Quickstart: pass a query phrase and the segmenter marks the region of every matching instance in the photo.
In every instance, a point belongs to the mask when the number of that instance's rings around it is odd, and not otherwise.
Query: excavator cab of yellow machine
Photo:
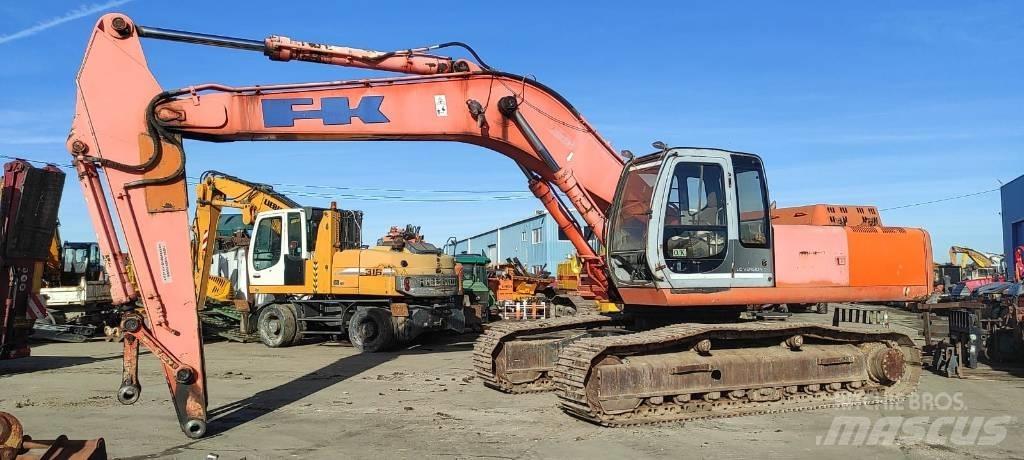
[[[321,221],[325,216],[325,208],[305,207],[261,212],[256,218],[254,236],[250,244],[249,271],[252,279],[250,283],[254,286],[273,286],[302,285],[306,284],[305,267],[305,260],[315,256],[315,248]],[[341,242],[342,246],[349,247],[354,243]],[[334,209],[334,214],[340,210]]]

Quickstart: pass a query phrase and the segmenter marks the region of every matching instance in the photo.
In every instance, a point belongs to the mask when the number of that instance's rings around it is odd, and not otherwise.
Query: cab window
[[[89,252],[89,264],[99,265],[101,262],[101,258],[99,249],[98,245],[90,245]]]
[[[648,227],[652,219],[651,207],[653,194],[661,164],[657,163],[630,167],[624,174],[617,197],[618,203],[615,214],[611,217],[608,244],[608,253],[613,273],[617,279],[627,282],[643,282],[651,280],[646,257]]]
[[[668,268],[675,273],[702,273],[717,269],[724,261],[727,243],[727,213],[724,174],[723,168],[719,164],[686,162],[676,165],[671,182],[664,214],[663,250]]]
[[[739,216],[739,233],[740,243],[745,247],[753,247],[764,248],[769,247],[769,219],[768,204],[762,164],[755,156],[733,156],[733,166],[736,179],[736,194],[738,198]]]
[[[274,216],[262,219],[259,223],[255,233],[255,241],[253,247],[253,266],[255,270],[262,270],[272,267],[277,264],[281,257],[282,227],[282,222],[281,217]]]
[[[288,231],[287,235],[288,239],[288,255],[291,257],[301,257],[303,249],[301,240],[302,238],[302,223],[301,214],[297,212],[290,212],[288,215]]]

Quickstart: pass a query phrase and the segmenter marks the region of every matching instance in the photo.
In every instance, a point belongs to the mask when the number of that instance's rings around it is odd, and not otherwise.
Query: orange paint
[[[773,229],[774,233],[776,282],[776,286],[785,287],[828,286],[848,286],[850,277],[847,234],[844,228],[832,226],[786,225],[774,225]]]
[[[618,289],[623,301],[631,308],[656,307],[688,307],[701,308],[711,306],[737,306],[791,303],[901,301],[914,301],[927,297],[929,289],[924,286],[889,286],[864,287],[832,286],[746,288],[735,288],[725,291],[706,293],[684,293],[646,288],[622,288]]]
[[[893,227],[847,228],[850,247],[851,263],[850,286],[906,285],[931,285],[932,263],[929,236],[921,229]]]
[[[824,204],[811,205],[772,209],[771,216],[773,225],[814,225],[837,226],[882,226],[880,214],[875,206]]]

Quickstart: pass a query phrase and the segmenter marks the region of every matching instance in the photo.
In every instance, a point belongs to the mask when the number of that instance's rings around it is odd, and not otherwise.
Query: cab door
[[[286,227],[284,253],[284,285],[305,285],[305,268],[307,256],[306,249],[307,221],[304,210],[300,209],[288,210],[285,217]]]
[[[248,262],[248,268],[250,275],[250,284],[256,286],[279,286],[284,284],[284,273],[283,252],[285,231],[284,222],[286,213],[279,211],[260,213],[254,226],[254,233],[250,243]]]
[[[290,209],[264,212],[258,215],[254,228],[254,234],[250,242],[248,262],[251,285],[264,286],[303,285],[306,254],[306,221],[302,210]]]
[[[749,196],[757,195],[760,209],[741,217],[739,210],[736,177],[734,171],[733,152],[711,149],[672,149],[664,158],[652,199],[650,226],[648,233],[647,256],[655,283],[660,288],[687,290],[713,290],[743,287],[769,286],[773,284],[767,208],[763,185],[755,195],[752,190],[744,190],[745,203],[750,201]],[[749,235],[757,225],[750,223],[753,215],[757,215],[764,227],[758,244],[740,244],[740,227],[743,220],[745,239],[752,243],[757,239]]]
[[[664,159],[652,200],[652,213],[648,235],[647,259],[653,262],[653,276],[659,287],[688,289],[727,288],[732,286],[732,265],[733,257],[729,244],[732,229],[729,210],[730,196],[727,181],[731,167],[722,155],[690,149],[677,149],[670,152]]]

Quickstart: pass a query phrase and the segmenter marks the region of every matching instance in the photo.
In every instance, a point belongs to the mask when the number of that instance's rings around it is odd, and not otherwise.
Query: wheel
[[[292,345],[296,335],[297,325],[296,315],[293,306],[289,304],[273,304],[265,307],[260,313],[257,326],[262,343],[271,348],[286,347]]]
[[[349,341],[362,352],[377,352],[386,350],[394,346],[396,341],[394,329],[390,313],[382,308],[363,308],[356,311],[349,322],[348,331]]]
[[[780,313],[788,313],[790,310],[788,304],[778,304],[774,311],[776,311]]]

